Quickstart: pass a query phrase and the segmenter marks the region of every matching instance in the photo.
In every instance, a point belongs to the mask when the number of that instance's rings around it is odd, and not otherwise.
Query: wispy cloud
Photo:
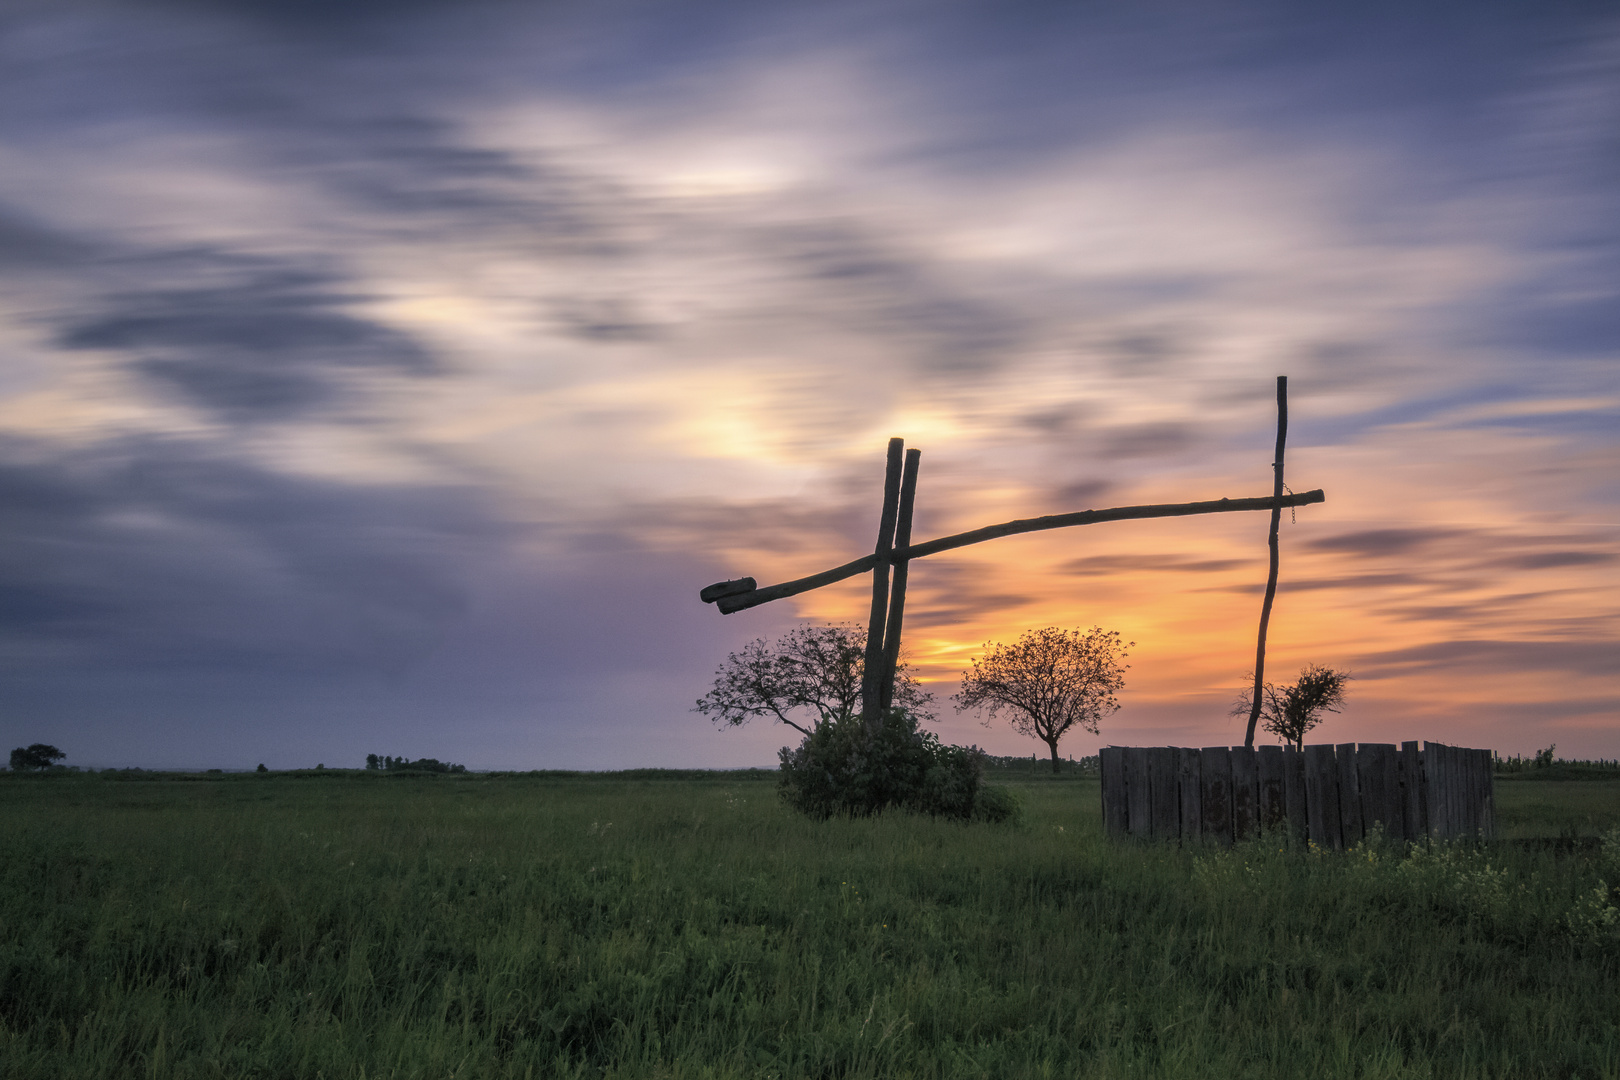
[[[1620,198],[1610,150],[1620,24],[1593,14],[1289,9],[984,10],[897,3],[771,10],[709,5],[175,5],[22,11],[0,47],[0,155],[0,436],[6,448],[3,648],[43,686],[152,663],[193,671],[142,700],[153,716],[215,669],[334,720],[330,744],[363,755],[380,721],[338,721],[369,699],[426,729],[460,696],[499,717],[552,710],[521,743],[537,762],[618,764],[633,732],[686,731],[682,761],[764,749],[724,749],[684,710],[728,647],[796,617],[861,618],[860,582],[725,620],[690,599],[710,575],[785,579],[840,563],[870,548],[883,439],[897,433],[925,450],[916,529],[924,536],[1063,509],[1269,492],[1273,375],[1293,382],[1290,483],[1330,493],[1288,525],[1275,646],[1278,671],[1311,660],[1359,664],[1367,716],[1459,725],[1490,701],[1523,700],[1565,747],[1614,739],[1588,652],[1620,643],[1614,529],[1620,510],[1614,471]],[[1250,656],[1265,558],[1263,515],[1022,537],[918,566],[909,623],[918,670],[943,684],[981,643],[1044,623],[1119,625],[1141,643],[1121,724],[1223,735],[1224,700]],[[514,720],[461,720],[490,763],[508,760]]]

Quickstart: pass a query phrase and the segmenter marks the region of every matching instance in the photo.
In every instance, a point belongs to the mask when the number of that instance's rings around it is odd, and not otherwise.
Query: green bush
[[[959,820],[1001,821],[1016,817],[1019,804],[1009,790],[983,784],[983,753],[978,748],[943,745],[936,734],[918,729],[916,718],[904,709],[889,709],[871,731],[858,715],[823,722],[795,748],[782,748],[779,789],[786,803],[809,816],[822,819],[838,815],[865,817],[892,807]]]

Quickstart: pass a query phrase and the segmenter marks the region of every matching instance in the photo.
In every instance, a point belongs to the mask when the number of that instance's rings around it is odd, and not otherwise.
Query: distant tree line
[[[368,754],[366,758],[366,770],[431,772],[435,773],[466,773],[465,765],[443,762],[433,758],[407,759],[403,757],[383,756]]]

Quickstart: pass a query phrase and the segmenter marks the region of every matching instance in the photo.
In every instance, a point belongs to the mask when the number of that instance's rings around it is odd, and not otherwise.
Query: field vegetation
[[[1081,768],[1021,778],[1010,760],[992,770],[1023,802],[1016,824],[964,824],[905,814],[816,822],[785,807],[770,772],[488,776],[337,770],[176,778],[144,774],[7,775],[0,788],[0,1075],[15,1077],[1316,1077],[1620,1077],[1620,780],[1499,782],[1503,841],[1488,847],[1365,845],[1347,854],[1300,850],[1274,837],[1227,851],[1105,842],[1095,772]]]

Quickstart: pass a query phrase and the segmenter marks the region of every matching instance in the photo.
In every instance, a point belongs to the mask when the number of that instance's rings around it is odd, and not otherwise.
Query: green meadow
[[[1223,850],[1112,843],[1102,838],[1096,780],[1005,775],[1024,803],[1017,825],[964,825],[902,815],[815,823],[783,807],[769,772],[423,777],[332,770],[320,773],[124,779],[103,774],[5,778],[0,791],[0,1077],[1279,1077],[1620,1077],[1620,780],[1498,782],[1502,842],[1416,847],[1370,844],[1344,854],[1302,850],[1275,838]]]

